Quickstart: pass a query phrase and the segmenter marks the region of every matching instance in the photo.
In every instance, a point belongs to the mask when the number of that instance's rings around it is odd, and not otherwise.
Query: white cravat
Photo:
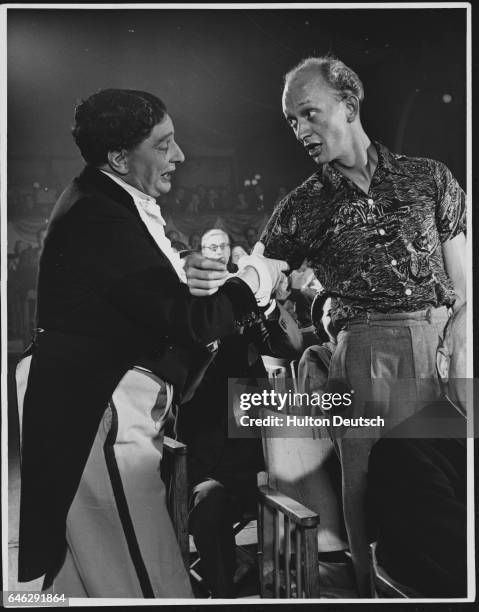
[[[186,283],[186,276],[179,255],[172,249],[170,240],[166,237],[164,229],[166,223],[161,214],[161,209],[154,198],[142,192],[115,175],[105,170],[100,170],[107,176],[115,182],[126,191],[132,197],[141,219],[158,246],[171,263],[175,270],[181,282]]]

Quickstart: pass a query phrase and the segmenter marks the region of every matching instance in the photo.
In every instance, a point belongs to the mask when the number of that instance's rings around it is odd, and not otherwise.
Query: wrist
[[[262,307],[266,306],[269,303],[271,294],[273,289],[273,283],[269,269],[264,258],[260,256],[250,255],[245,255],[239,259],[238,266],[240,273],[247,268],[252,268],[257,276],[258,284],[255,283],[255,288],[253,292],[256,298],[257,304]]]
[[[254,295],[258,291],[260,284],[260,280],[259,275],[255,268],[251,266],[247,266],[237,274],[239,278],[248,285],[253,293]]]

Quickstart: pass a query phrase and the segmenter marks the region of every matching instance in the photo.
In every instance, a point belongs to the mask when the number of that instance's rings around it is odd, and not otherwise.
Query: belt
[[[423,310],[407,312],[387,313],[366,313],[364,316],[355,318],[343,323],[346,328],[351,325],[370,324],[383,321],[390,322],[404,320],[411,320],[433,322],[440,322],[446,320],[448,317],[448,310],[446,306],[436,308],[432,307]]]

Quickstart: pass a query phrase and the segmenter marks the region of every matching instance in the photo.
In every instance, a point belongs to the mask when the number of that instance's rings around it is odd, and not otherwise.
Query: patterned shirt
[[[330,164],[325,164],[279,203],[263,232],[261,239],[265,245],[265,255],[286,260],[292,269],[296,269],[306,260],[327,293],[333,298],[332,320],[336,323],[374,312],[406,312],[444,305],[451,306],[455,299],[452,284],[445,271],[441,244],[466,230],[465,194],[446,166],[430,159],[409,157],[392,153],[382,144],[375,142],[378,155],[378,162],[367,194]]]

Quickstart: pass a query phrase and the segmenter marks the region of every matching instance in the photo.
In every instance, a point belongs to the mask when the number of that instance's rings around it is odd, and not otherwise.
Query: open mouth
[[[311,157],[314,157],[319,156],[322,150],[322,143],[310,143],[305,146],[305,147]]]
[[[162,179],[167,181],[171,181],[172,175],[172,173],[175,171],[169,171],[171,172],[164,173],[161,175]]]

